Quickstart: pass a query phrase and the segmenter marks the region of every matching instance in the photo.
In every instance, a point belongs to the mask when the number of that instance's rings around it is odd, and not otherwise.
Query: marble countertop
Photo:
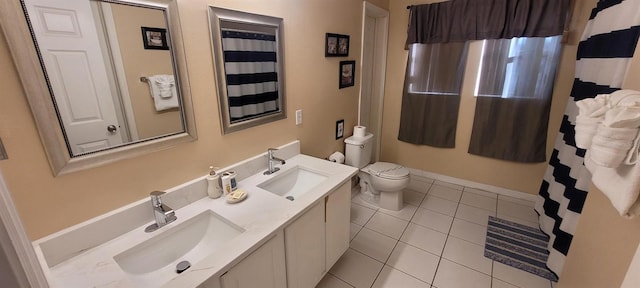
[[[151,233],[145,233],[144,228],[152,222],[146,224],[100,245],[87,250],[50,268],[43,264],[44,271],[51,287],[194,287],[206,283],[216,288],[218,281],[206,281],[218,277],[259,247],[314,204],[344,183],[350,180],[357,172],[356,168],[304,155],[299,154],[287,160],[286,165],[277,165],[282,170],[271,175],[255,174],[239,182],[238,189],[242,189],[248,193],[248,197],[242,202],[231,204],[227,203],[223,197],[217,199],[203,198],[176,210],[178,220]],[[130,275],[123,271],[113,258],[120,253],[182,223],[208,209],[246,230],[220,247],[212,254],[193,264],[191,268],[181,274],[169,273],[161,273],[162,276],[147,277]],[[257,187],[260,183],[284,173],[298,166],[322,172],[328,178],[313,189],[291,201]],[[40,252],[37,245],[36,252]],[[170,202],[165,203],[171,207]]]

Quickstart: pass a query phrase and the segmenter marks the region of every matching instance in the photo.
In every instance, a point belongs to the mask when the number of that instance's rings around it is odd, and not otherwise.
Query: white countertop
[[[140,282],[123,271],[115,261],[114,256],[167,230],[208,209],[247,230],[218,249],[211,255],[206,256],[203,260],[193,263],[191,268],[179,275],[174,272],[162,274],[167,277],[153,277],[152,280],[162,287],[196,287],[212,277],[218,277],[268,240],[313,204],[322,199],[332,191],[348,181],[359,171],[355,168],[304,155],[299,154],[287,160],[286,165],[275,165],[282,170],[268,176],[258,173],[239,182],[237,187],[246,191],[249,195],[243,202],[228,204],[223,197],[217,199],[203,198],[175,211],[178,220],[151,233],[145,233],[144,229],[149,223],[69,259],[51,268],[45,268],[45,273],[51,287],[150,287],[150,282]],[[308,192],[291,201],[257,187],[260,183],[284,173],[297,166],[301,166],[322,172],[328,178]]]

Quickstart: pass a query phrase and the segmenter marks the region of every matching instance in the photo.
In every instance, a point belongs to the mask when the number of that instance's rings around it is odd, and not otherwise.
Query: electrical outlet
[[[296,125],[301,125],[303,121],[302,118],[302,110],[296,110]]]

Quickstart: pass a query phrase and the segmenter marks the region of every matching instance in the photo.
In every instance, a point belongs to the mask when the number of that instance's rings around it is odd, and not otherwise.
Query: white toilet
[[[370,165],[373,145],[373,134],[368,133],[363,137],[352,136],[345,139],[346,146],[345,151],[345,164],[361,169],[358,175],[360,179],[361,194],[365,200],[373,202],[382,208],[392,210],[401,210],[403,206],[403,189],[409,184],[410,178],[408,169],[397,164],[384,162],[377,162]]]

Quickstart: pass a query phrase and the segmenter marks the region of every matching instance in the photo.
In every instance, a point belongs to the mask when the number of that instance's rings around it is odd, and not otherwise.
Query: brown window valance
[[[417,43],[425,44],[434,43],[461,42],[469,40],[496,39],[507,39],[517,37],[544,37],[562,34],[571,0],[451,0],[444,2],[411,6],[407,40],[406,45]]]

